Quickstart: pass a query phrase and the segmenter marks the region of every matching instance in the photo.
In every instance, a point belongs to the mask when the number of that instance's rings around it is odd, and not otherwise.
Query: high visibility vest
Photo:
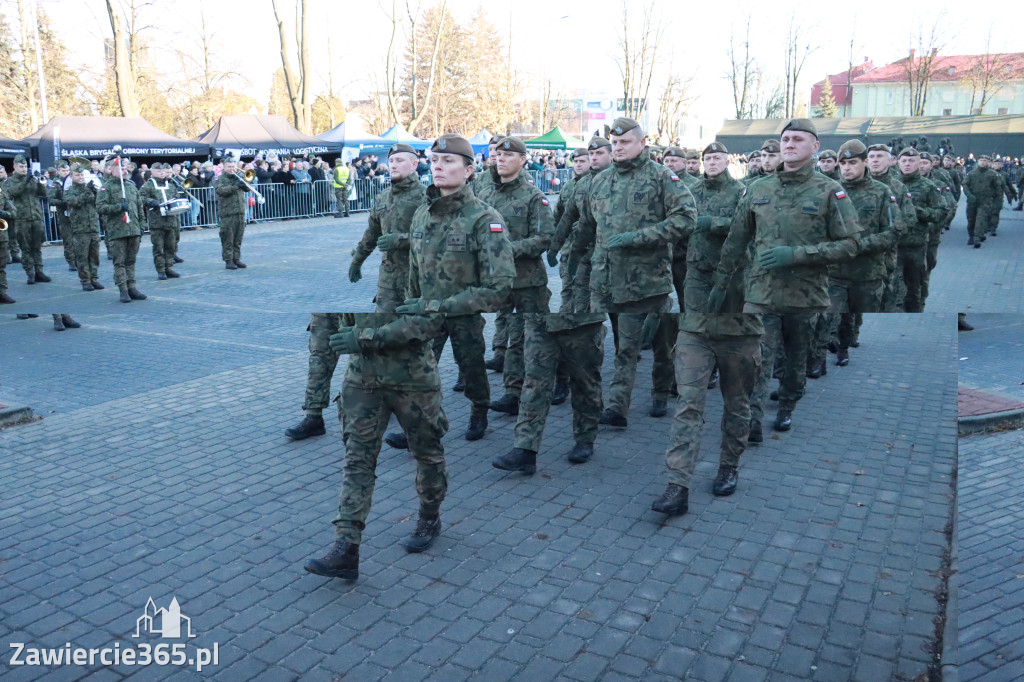
[[[339,166],[334,168],[333,185],[334,188],[341,188],[347,185],[350,177],[350,169],[346,166]]]

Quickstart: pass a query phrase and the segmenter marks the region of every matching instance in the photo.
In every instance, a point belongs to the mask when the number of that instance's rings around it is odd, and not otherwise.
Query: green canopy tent
[[[569,135],[559,126],[556,126],[543,135],[524,141],[527,147],[533,149],[574,149],[585,146],[584,142]]]

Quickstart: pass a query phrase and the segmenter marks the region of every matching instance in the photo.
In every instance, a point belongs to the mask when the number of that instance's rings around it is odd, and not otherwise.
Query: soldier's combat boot
[[[599,419],[599,423],[625,429],[628,425],[628,421],[627,418],[611,408],[606,408],[602,413]]]
[[[667,413],[667,401],[662,399],[653,399],[651,408],[649,414],[651,417],[658,418],[665,416]]]
[[[44,274],[43,270],[38,268],[35,272],[35,282],[48,283],[52,281],[50,277]]]
[[[101,290],[105,288],[98,280],[94,279],[92,281],[91,279],[91,284],[94,290]]]
[[[12,298],[5,292],[0,292],[0,304],[12,304],[17,302]]]
[[[751,419],[748,437],[748,443],[763,443],[763,429],[761,421],[756,419]]]
[[[184,260],[177,255],[174,255],[173,260],[174,264],[179,264],[184,263]]]
[[[235,260],[234,263],[237,268],[243,269],[247,267],[247,265],[239,260]]]
[[[130,303],[132,300],[128,292],[128,288],[122,287],[120,289],[120,301],[124,303]]]
[[[588,461],[592,458],[594,451],[593,444],[576,442],[573,448],[568,454],[568,461],[575,464],[584,463]]]
[[[433,544],[435,539],[441,533],[441,523],[439,517],[429,518],[420,514],[416,527],[412,534],[402,544],[409,553],[419,553],[429,548]]]
[[[31,273],[27,273],[27,282],[25,282],[29,285],[34,285],[36,282],[35,273],[33,272]]]
[[[476,414],[471,414],[470,422],[464,437],[466,441],[474,441],[482,439],[486,432],[488,424],[487,416],[486,412]]]
[[[90,292],[95,290],[95,287],[89,282],[84,282],[83,284],[82,282],[82,287],[83,291]]]
[[[668,484],[662,496],[650,506],[653,511],[669,515],[681,515],[686,513],[688,509],[688,489],[675,484]]]
[[[464,392],[465,388],[465,384],[461,370],[456,382],[453,387],[453,391],[458,392]]]
[[[849,347],[854,348],[858,348],[860,347],[859,338],[855,338],[850,342]]]
[[[521,448],[514,448],[509,452],[493,460],[491,465],[495,468],[506,471],[517,471],[529,475],[536,473],[536,452]]]
[[[837,354],[837,358],[836,363],[837,366],[847,366],[849,363],[849,353],[848,349],[844,348],[840,348]]]
[[[65,331],[65,327],[63,323],[61,315],[57,314],[52,314],[53,320],[53,326],[55,331]]]
[[[495,353],[493,357],[489,359],[484,363],[487,370],[497,372],[503,372],[504,366],[504,354]]]
[[[314,416],[306,415],[300,423],[293,427],[287,429],[285,433],[287,437],[293,440],[302,440],[313,436],[326,435],[325,424],[322,415]]]
[[[564,381],[556,381],[550,404],[553,405],[560,405],[565,403],[569,394],[569,389],[568,382]]]
[[[717,366],[712,370],[713,371],[709,380],[708,387],[709,390],[714,389],[717,387],[719,380],[719,370]]]
[[[790,430],[792,423],[792,414],[791,410],[782,409],[780,408],[777,412],[773,427],[776,431],[786,431]]]
[[[359,545],[342,540],[338,540],[327,554],[321,558],[308,560],[304,566],[305,570],[310,573],[326,577],[336,577],[348,580],[354,580],[358,578],[359,551]]]
[[[232,261],[225,261],[225,269],[230,270],[235,270],[237,269],[237,265]]]
[[[140,292],[139,290],[132,286],[128,286],[128,294],[132,300],[146,300],[147,296]]]
[[[165,272],[167,278],[171,279],[176,278],[180,278],[180,274],[168,267]]]
[[[61,316],[63,324],[67,329],[76,329],[81,327],[81,324],[75,321],[70,315],[66,314],[62,314]]]
[[[167,275],[163,272],[158,272],[158,280],[167,280]]]
[[[825,368],[826,361],[824,359],[813,361],[809,366],[806,372],[807,378],[813,379],[817,379],[824,375],[827,371]]]
[[[70,263],[68,263],[68,270],[71,272],[77,272],[77,268],[74,264]]]
[[[958,331],[970,331],[974,330],[974,327],[968,323],[965,319],[958,318]],[[3,302],[1,298],[0,302]]]
[[[737,467],[725,466],[720,466],[717,476],[713,484],[712,489],[713,495],[718,496],[728,496],[733,494],[736,490],[738,479]]]
[[[393,448],[398,449],[405,450],[409,449],[408,438],[404,432],[394,432],[385,434],[384,442]]]
[[[973,242],[973,246],[976,250],[977,249],[981,248],[981,241],[975,241],[977,242]],[[969,246],[971,243],[972,242],[969,242]]]
[[[506,393],[497,401],[490,403],[491,410],[512,415],[519,415],[519,397]]]

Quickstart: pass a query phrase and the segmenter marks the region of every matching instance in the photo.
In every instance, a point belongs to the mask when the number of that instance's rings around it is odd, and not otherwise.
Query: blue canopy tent
[[[490,138],[492,137],[492,133],[485,129],[483,129],[469,140],[475,153],[486,152]]]
[[[407,144],[418,150],[423,150],[428,149],[431,145],[433,141],[424,140],[416,137],[397,124],[381,135],[381,137],[388,140],[388,144],[401,143]]]
[[[346,161],[367,154],[383,154],[394,142],[369,133],[362,129],[356,116],[352,115],[350,119],[317,136],[317,138],[326,142],[339,143],[342,147],[342,158]]]

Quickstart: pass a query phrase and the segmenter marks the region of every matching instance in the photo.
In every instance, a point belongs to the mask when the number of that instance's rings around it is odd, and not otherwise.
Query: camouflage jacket
[[[1007,199],[1011,204],[1016,199],[1016,195],[1008,168],[1004,166],[996,171],[1000,177],[1003,184],[1003,191]]]
[[[12,201],[4,190],[4,186],[0,184],[0,218],[8,222],[9,226],[7,230],[0,231],[0,243],[5,247],[14,236],[8,237],[8,232],[13,229],[13,223],[17,214],[17,211]]]
[[[431,340],[442,332],[443,315],[401,315],[390,313],[343,313],[342,318],[343,326],[354,326],[361,351],[350,355],[345,374],[345,381],[364,388],[431,391],[441,389],[436,358],[433,352]]]
[[[541,325],[549,334],[578,328],[589,325],[603,323],[607,316],[603,313],[525,313],[527,322]]]
[[[575,241],[573,237],[582,212],[582,207],[586,201],[594,178],[602,171],[593,169],[577,180],[573,192],[573,201],[564,205],[564,210],[556,222],[555,231],[550,244],[550,249],[561,251],[564,245]]]
[[[224,172],[214,181],[213,185],[218,201],[217,211],[219,216],[224,217],[244,216],[246,208],[245,189],[240,183],[236,176]]]
[[[765,173],[759,169],[755,172],[750,172],[740,181],[744,186],[748,187],[754,182],[764,177],[765,177]]]
[[[838,164],[833,170],[827,173],[816,168],[817,171],[826,177],[842,184],[842,177],[839,170]]]
[[[928,179],[922,176],[917,170],[912,173],[903,175],[902,179],[911,197],[915,210],[918,225],[918,229],[909,231],[901,245],[913,245],[917,246],[927,244],[929,234],[936,228],[941,229],[942,223],[948,210],[948,206],[942,195],[942,190]]]
[[[59,224],[63,226],[68,224],[69,219],[66,213],[67,206],[65,200],[64,180],[58,176],[48,184],[46,193],[48,202],[51,209],[51,214],[56,216]]]
[[[765,332],[761,314],[747,314],[735,312],[710,314],[706,313],[680,313],[678,327],[680,331],[704,335],[712,339],[741,336],[761,336]]]
[[[886,262],[906,230],[897,198],[888,185],[871,179],[869,173],[857,180],[843,180],[842,184],[855,208],[862,231],[858,239],[859,245],[858,256],[851,261],[829,265],[829,276],[833,279],[858,282],[883,279],[887,274]]]
[[[921,239],[927,240],[927,231],[918,225],[916,214],[911,194],[905,185],[898,179],[888,173],[877,175],[871,174],[872,179],[886,185],[896,198],[903,226],[903,231],[898,242],[899,245],[913,245],[916,238],[914,232],[916,231],[922,235]]]
[[[998,173],[990,168],[984,168],[978,166],[968,174],[963,183],[963,189],[970,202],[986,201],[1001,203],[1003,192],[1003,182]]]
[[[567,210],[567,207],[571,207],[575,210],[577,188],[582,180],[588,176],[588,172],[582,175],[575,176],[567,182],[559,194],[555,207],[554,218],[555,231],[552,234],[552,238],[549,248],[554,248],[555,244],[554,236],[557,231],[557,227],[560,223]],[[563,244],[560,245],[558,250],[567,253],[571,245],[572,237],[571,224],[567,232],[567,237],[562,240]],[[576,216],[573,220],[573,226],[578,220],[578,210]]]
[[[72,234],[99,234],[98,214],[96,207],[98,191],[89,182],[80,184],[72,184],[65,193],[65,201],[68,207]]]
[[[147,202],[154,201],[160,204],[172,199],[184,196],[173,182],[168,179],[161,181],[151,178],[140,188],[140,193],[150,229],[172,229],[180,224],[180,219],[178,215],[162,216],[159,208],[154,209],[147,206]]]
[[[505,306],[515,274],[515,264],[504,224],[495,210],[475,197],[470,187],[466,186],[449,196],[442,196],[435,186],[427,188],[427,203],[416,210],[411,227],[409,282],[407,292],[410,297],[427,299],[429,311],[456,315],[495,311]]]
[[[549,246],[554,229],[553,215],[548,201],[543,193],[527,181],[522,173],[509,182],[502,182],[495,166],[488,172],[490,183],[482,186],[477,197],[497,211],[502,217],[511,246],[516,268],[516,275],[512,285],[513,289],[545,286],[548,282],[546,266],[541,258]]]
[[[745,188],[726,171],[715,177],[708,177],[706,173],[693,191],[698,213],[697,227],[689,239],[687,255],[687,266],[706,271],[713,271],[717,268],[723,244],[731,226],[737,206]]]
[[[955,167],[949,168],[942,167],[942,169],[949,177],[952,183],[954,199],[958,202],[962,193],[963,178],[959,169]]]
[[[955,215],[957,203],[953,195],[953,186],[948,174],[944,170],[934,167],[926,177],[942,190],[942,198],[947,207],[946,222],[951,221]]]
[[[748,245],[753,241],[755,258],[751,264],[745,297],[747,302],[768,307],[777,312],[797,311],[809,308],[825,309],[829,306],[827,264],[853,259],[857,252],[860,229],[855,208],[840,185],[819,173],[808,163],[796,171],[779,170],[747,188],[742,196],[722,252],[715,278],[715,288],[726,290],[735,273],[746,263]],[[796,259],[793,266],[773,269],[763,269],[756,256],[776,246],[794,246]]]
[[[26,173],[27,174],[12,174],[4,184],[7,195],[16,208],[17,214],[15,221],[36,221],[44,219],[40,199],[47,196],[47,189],[38,179]]]
[[[122,193],[121,180],[109,175],[104,179],[102,187],[97,193],[96,210],[100,215],[103,223],[104,231],[108,239],[141,236],[144,227],[141,221],[143,208],[139,191],[135,184],[128,179],[124,180],[124,196]],[[130,220],[126,223],[124,211],[122,209],[122,195],[129,205],[128,216]]]
[[[419,181],[418,177],[414,174],[393,184],[376,197],[370,214],[367,229],[352,253],[353,263],[362,265],[376,247],[377,239],[386,233],[399,235],[398,248],[382,252],[382,261],[377,284],[384,288],[404,290],[408,282],[409,264],[409,232],[414,214],[426,202],[426,189]]]
[[[593,247],[591,280],[593,312],[607,312],[609,305],[637,301],[673,292],[671,269],[671,244],[689,236],[696,224],[696,208],[692,195],[674,172],[651,161],[646,152],[636,158],[620,162],[600,173],[593,179],[583,206],[572,251],[582,253]],[[631,247],[611,249],[606,246],[609,236],[634,232],[638,237]]]
[[[688,259],[688,248],[691,235],[688,235],[672,243],[673,255],[673,261],[677,263],[686,263]],[[687,172],[680,176],[680,181],[693,195],[697,187],[701,186],[703,175],[699,174],[695,176]]]

